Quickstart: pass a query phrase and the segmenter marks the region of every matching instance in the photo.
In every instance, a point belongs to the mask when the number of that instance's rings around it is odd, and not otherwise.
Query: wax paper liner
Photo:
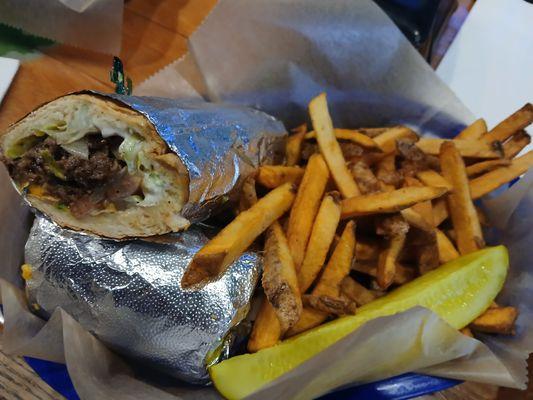
[[[253,105],[280,118],[291,127],[307,118],[305,107],[312,97],[322,91],[328,92],[334,122],[338,127],[407,123],[426,133],[450,138],[474,118],[455,96],[436,76],[382,11],[370,1],[331,0],[327,2],[315,0],[221,0],[197,32],[191,36],[188,54],[138,87],[136,93],[171,97],[198,96]],[[527,374],[525,361],[531,349],[531,271],[526,268],[532,257],[527,245],[533,242],[530,230],[532,191],[526,181],[516,184],[507,195],[514,198],[487,212],[497,222],[501,213],[509,220],[490,239],[510,245],[511,272],[499,302],[517,306],[521,313],[517,323],[517,336],[508,338],[496,336],[483,343],[452,332],[444,322],[431,316],[429,311],[416,309],[370,322],[252,396],[275,398],[280,392],[285,397],[313,398],[337,386],[374,380],[412,370],[513,387],[525,388]],[[77,339],[63,343],[64,353],[79,355],[66,360],[77,390],[84,399],[97,398],[90,393],[129,399],[133,390],[140,396],[152,397],[156,386],[182,399],[217,396],[207,388],[199,392],[178,383],[162,386],[151,381],[148,387],[121,363],[121,368],[110,368],[118,361],[108,352],[98,364],[87,349],[93,348],[103,352],[101,345],[87,334],[63,323],[63,336]],[[418,325],[417,337],[421,339],[413,350],[409,334]],[[28,338],[27,330],[19,329],[20,339]],[[26,238],[22,237],[18,242],[13,249],[20,249]],[[117,384],[122,384],[123,391],[117,392]],[[17,265],[10,267],[4,270],[16,271]],[[337,368],[328,368],[332,362]]]
[[[0,22],[26,31],[34,35],[46,38],[99,52],[104,52],[110,54],[119,54],[121,47],[123,9],[124,5],[123,0],[0,0]]]

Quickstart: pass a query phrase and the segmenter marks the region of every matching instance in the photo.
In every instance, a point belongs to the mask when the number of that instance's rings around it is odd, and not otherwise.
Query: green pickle
[[[210,367],[209,371],[214,384],[223,396],[229,399],[241,399],[252,393],[271,381],[294,368],[370,320],[399,313],[418,305],[432,310],[452,326],[459,329],[465,326],[486,310],[502,288],[508,271],[508,252],[504,246],[496,246],[463,256],[444,265],[402,286],[388,294],[358,309],[356,315],[340,318],[256,353],[237,356]]]
[[[8,158],[15,159],[20,157],[26,153],[30,149],[33,147],[41,140],[40,137],[34,136],[29,136],[22,139],[13,145],[6,151],[6,155]]]
[[[40,153],[45,163],[45,168],[57,178],[62,180],[66,180],[66,177],[61,169],[52,155],[48,150],[45,150]]]

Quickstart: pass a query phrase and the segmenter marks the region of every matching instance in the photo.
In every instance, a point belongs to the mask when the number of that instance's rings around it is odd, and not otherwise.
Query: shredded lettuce
[[[120,155],[122,159],[126,162],[128,170],[131,173],[137,171],[137,159],[143,145],[143,141],[139,136],[134,134],[130,134],[125,137],[123,141],[120,145],[118,150]]]
[[[113,135],[118,135],[124,138],[129,135],[127,124],[101,112],[87,103],[78,103],[63,111],[58,111],[49,114],[37,129],[44,132],[56,140],[57,143],[61,145],[68,144],[79,140],[89,133],[101,132],[103,137],[107,137]]]
[[[138,205],[145,206],[152,206],[158,203],[161,198],[166,192],[170,185],[160,174],[153,172],[147,174],[145,173],[143,178],[142,187],[144,195],[144,200]]]
[[[86,137],[84,137],[74,142],[66,144],[62,144],[61,147],[71,154],[82,158],[86,160],[89,158],[89,152],[88,141]]]
[[[139,195],[131,195],[133,196],[129,196],[123,199],[126,203],[136,205],[138,205],[144,201],[143,197]]]

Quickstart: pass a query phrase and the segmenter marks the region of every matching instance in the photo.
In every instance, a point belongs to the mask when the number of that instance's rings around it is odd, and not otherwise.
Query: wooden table
[[[129,0],[125,6],[122,51],[120,55],[133,82],[139,83],[185,53],[186,49],[186,39],[202,21],[215,4],[217,0]],[[84,89],[112,91],[114,86],[109,82],[109,71],[113,57],[61,45],[41,49],[42,54],[23,63],[0,109],[0,131],[32,110],[41,103],[68,92]],[[4,355],[0,348],[0,399],[46,400],[63,398],[42,381],[27,365],[22,358]],[[533,399],[533,389],[523,392],[504,389],[498,396],[498,387],[469,383],[464,384],[430,396],[422,396],[425,400],[436,399]],[[445,33],[437,44],[433,65],[439,61],[462,23],[473,1],[461,0],[461,6],[448,23]]]

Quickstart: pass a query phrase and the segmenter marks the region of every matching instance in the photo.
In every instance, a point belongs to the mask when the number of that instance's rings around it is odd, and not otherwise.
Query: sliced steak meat
[[[16,182],[26,182],[30,183],[41,184],[45,182],[43,178],[47,173],[45,169],[45,163],[41,152],[46,151],[51,154],[55,153],[58,147],[54,140],[50,139],[46,139],[39,143],[34,147],[27,151],[24,156],[16,159],[9,158],[2,155],[2,160],[8,168],[10,174]]]
[[[89,146],[89,155],[88,159],[67,152],[51,138],[47,138],[26,152],[23,156],[16,159],[10,159],[2,156],[2,160],[8,166],[10,174],[16,182],[42,185],[47,193],[59,199],[61,203],[68,205],[72,213],[79,218],[86,215],[92,211],[103,207],[107,201],[118,201],[133,194],[140,193],[141,178],[129,175],[124,163],[114,156],[123,138],[118,137],[103,138],[100,134],[92,134],[87,137]],[[61,173],[58,179],[58,174],[51,173],[50,162]]]
[[[87,160],[77,156],[69,154],[60,159],[57,163],[64,173],[68,181],[72,182],[82,187],[92,188],[96,185],[104,183],[108,181],[118,174],[122,167],[118,160],[116,159],[106,151],[99,150],[90,155]]]

